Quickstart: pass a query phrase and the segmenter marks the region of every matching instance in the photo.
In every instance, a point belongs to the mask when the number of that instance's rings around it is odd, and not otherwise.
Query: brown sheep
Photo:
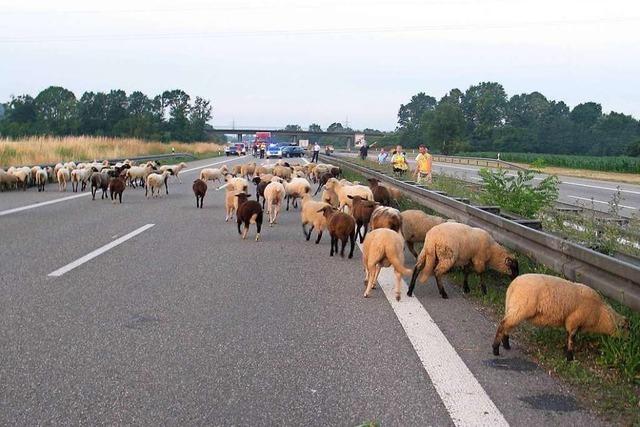
[[[108,186],[110,193],[110,197],[114,205],[117,197],[119,199],[119,203],[122,204],[122,194],[126,187],[126,183],[124,179],[120,177],[110,178]]]
[[[196,200],[196,208],[203,208],[203,201],[207,191],[207,186],[206,182],[201,179],[197,179],[193,181],[192,187]]]
[[[369,223],[373,212],[379,205],[377,202],[363,199],[359,196],[348,195],[347,197],[352,200],[352,214],[356,221],[356,237],[360,236],[360,243],[363,243],[368,230]],[[361,228],[364,227],[364,232],[361,234]]]
[[[369,226],[371,230],[382,228],[387,228],[400,233],[402,229],[402,217],[400,213],[397,209],[389,207],[380,206],[375,209],[371,215]]]
[[[386,267],[393,266],[396,280],[395,285],[395,291],[396,301],[400,300],[402,276],[406,276],[410,275],[412,271],[404,266],[404,250],[403,252],[404,241],[401,235],[389,229],[383,228],[372,230],[365,239],[362,250],[363,254],[363,264],[365,271],[365,287],[364,298],[368,297],[375,284],[382,267]]]
[[[238,233],[242,235],[242,239],[246,239],[249,229],[250,223],[255,223],[257,228],[256,241],[259,241],[260,237],[261,228],[263,220],[263,211],[261,205],[257,202],[253,200],[248,200],[249,194],[243,192],[236,194],[238,201],[238,207],[236,215],[237,221]],[[244,225],[244,231],[242,231],[241,225]]]
[[[342,245],[340,253],[341,257],[344,257],[344,251],[348,240],[350,240],[350,252],[347,258],[352,258],[355,246],[355,220],[351,215],[341,212],[330,206],[326,206],[318,210],[318,212],[322,212],[326,219],[328,224],[327,227],[331,237],[331,245],[330,256],[338,252],[338,240],[342,241]]]
[[[426,234],[433,227],[446,221],[445,219],[437,216],[429,215],[420,210],[407,210],[402,212],[401,211],[402,221],[402,233],[409,250],[417,260],[418,254],[414,247],[414,243],[424,243]]]
[[[442,278],[452,267],[464,267],[464,292],[469,293],[468,278],[472,267],[480,277],[480,284],[483,294],[486,294],[486,287],[483,281],[483,273],[487,267],[508,275],[513,279],[518,275],[518,262],[516,258],[494,240],[489,233],[482,229],[454,222],[446,222],[432,228],[426,235],[423,248],[417,259],[409,287],[408,296],[412,295],[418,275],[420,282],[425,282],[431,275],[435,275],[437,285],[442,298],[449,298],[442,285]]]
[[[567,332],[567,340],[565,349],[567,361],[573,360],[574,338],[578,331],[597,333],[618,336],[629,331],[629,323],[627,319],[616,312],[608,305],[596,291],[585,285],[568,281],[558,277],[540,274],[525,274],[512,281],[507,290],[505,304],[505,315],[498,327],[493,344],[493,355],[499,355],[499,347],[502,342],[504,349],[510,350],[509,336],[510,332],[523,321],[527,320],[538,326],[547,326],[564,327]]]
[[[391,195],[389,191],[385,186],[379,185],[380,181],[374,178],[368,178],[369,186],[374,196],[374,200],[384,206],[391,206],[391,202],[392,200]]]
[[[101,189],[102,191],[101,199],[108,198],[107,193],[109,181],[109,177],[107,173],[93,172],[90,178],[91,186],[92,200],[94,200],[98,189]],[[59,183],[61,182],[61,172],[64,168],[60,170],[58,175]]]

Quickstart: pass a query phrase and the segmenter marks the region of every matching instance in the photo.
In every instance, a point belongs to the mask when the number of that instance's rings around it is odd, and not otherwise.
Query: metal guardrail
[[[631,264],[597,252],[550,234],[535,230],[502,217],[429,190],[423,187],[396,179],[375,170],[352,163],[339,158],[321,155],[323,160],[355,171],[369,177],[374,177],[383,182],[393,185],[403,191],[408,197],[445,216],[466,224],[487,230],[498,241],[516,251],[523,254],[563,275],[568,279],[589,285],[609,297],[640,312],[640,268]]]
[[[189,153],[171,153],[169,154],[151,155],[132,157],[121,158],[111,159],[105,159],[110,163],[114,163],[121,162],[125,160],[140,161],[159,160],[177,157],[186,157],[190,158],[195,159],[196,157]],[[75,163],[89,163],[94,161],[92,160],[82,160],[78,161],[75,161]],[[39,164],[39,166],[43,167],[47,166],[54,167],[55,163],[51,164]],[[4,167],[2,168],[6,170],[8,168]]]
[[[475,157],[447,156],[441,155],[433,155],[433,161],[435,162],[456,164],[478,166],[502,169],[502,168],[506,169],[527,170],[527,168],[524,168],[518,165],[501,160]]]

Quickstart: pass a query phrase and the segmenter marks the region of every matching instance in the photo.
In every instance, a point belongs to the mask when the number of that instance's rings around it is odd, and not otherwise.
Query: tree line
[[[398,127],[394,139],[404,146],[413,147],[425,143],[432,151],[448,154],[473,151],[552,153],[557,154],[577,154],[601,156],[628,155],[640,156],[640,122],[631,116],[616,112],[603,113],[601,105],[595,102],[585,102],[570,108],[562,101],[549,100],[539,92],[525,93],[508,97],[502,85],[495,82],[483,82],[468,88],[465,92],[454,88],[439,100],[422,92],[413,96],[407,104],[402,104],[398,112]]]
[[[139,91],[135,91],[128,95],[124,90],[112,90],[107,93],[86,91],[78,100],[72,91],[58,86],[50,86],[34,97],[27,95],[13,96],[11,100],[3,105],[4,114],[0,120],[0,135],[11,138],[17,138],[35,135],[51,135],[55,136],[80,135],[123,137],[131,137],[164,141],[174,140],[187,142],[207,140],[206,130],[211,126],[206,123],[212,118],[212,106],[209,100],[197,97],[192,101],[190,95],[179,89],[169,90],[151,98]]]

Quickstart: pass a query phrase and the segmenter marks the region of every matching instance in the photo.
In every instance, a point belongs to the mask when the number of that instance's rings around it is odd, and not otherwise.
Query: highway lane
[[[640,185],[613,182],[564,176],[558,176],[560,181],[559,190],[559,201],[573,205],[581,206],[605,212],[609,212],[609,204],[620,187],[620,194],[622,198],[620,204],[620,214],[629,217],[635,215],[640,215]],[[454,176],[464,180],[475,182],[481,182],[481,178],[478,173],[481,167],[470,165],[454,165],[446,163],[434,163],[434,172]],[[548,175],[542,174],[534,174],[534,182],[540,182]],[[409,155],[409,164],[414,165],[413,155]],[[339,153],[338,155],[356,156],[356,154]],[[374,156],[370,156],[370,160],[374,160]],[[516,176],[511,171],[510,176]]]
[[[198,424],[315,424],[350,425],[373,419],[392,425],[449,425],[453,422],[387,301],[378,289],[370,299],[362,298],[362,274],[358,251],[353,260],[328,257],[328,236],[317,246],[302,239],[298,212],[283,213],[280,225],[263,229],[263,242],[241,241],[233,224],[223,222],[223,192],[208,191],[204,209],[196,209],[190,187],[195,172],[184,176],[182,185],[172,183],[168,198],[144,201],[142,190],[126,190],[122,206],[82,198],[0,217],[2,236],[0,274],[4,299],[0,302],[1,340],[4,349],[0,356],[1,424],[79,423]],[[515,350],[499,360],[491,356],[490,342],[496,327],[453,289],[450,302],[439,299],[432,284],[416,288],[418,297],[509,423],[550,425],[573,422],[602,424],[585,410],[576,407],[565,389]],[[155,226],[56,279],[46,274],[147,223]],[[538,395],[548,395],[547,404],[537,409],[532,403]]]

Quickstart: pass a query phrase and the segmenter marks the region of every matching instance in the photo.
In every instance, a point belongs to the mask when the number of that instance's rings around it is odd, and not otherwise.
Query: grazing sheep
[[[379,205],[379,203],[363,199],[359,196],[353,196],[349,195],[348,197],[352,200],[352,214],[356,221],[356,237],[360,236],[360,243],[362,243],[367,233],[370,220],[373,212]],[[361,233],[361,229],[364,225],[364,233]]]
[[[249,229],[250,223],[255,223],[257,228],[256,241],[259,241],[260,237],[261,228],[263,220],[263,211],[261,205],[257,202],[252,200],[248,200],[249,195],[243,192],[235,195],[238,200],[237,221],[238,233],[242,235],[242,239],[246,239]],[[244,223],[244,232],[242,232],[241,227]]]
[[[179,175],[180,171],[185,168],[187,167],[186,163],[182,162],[176,165],[164,165],[159,168],[159,171],[162,172],[168,171],[170,170],[173,175],[178,179],[179,183],[182,183],[181,179]]]
[[[390,206],[392,200],[391,195],[387,187],[378,184],[380,181],[374,178],[368,178],[369,186],[372,191],[374,198],[374,200],[384,206]]]
[[[277,219],[281,206],[282,201],[283,201],[286,194],[286,191],[284,186],[281,182],[274,180],[267,185],[264,190],[264,197],[266,201],[270,227],[271,226],[277,223]]]
[[[59,169],[58,169],[56,177],[57,177],[58,184],[59,188],[59,191],[66,191],[67,189],[67,183],[69,182],[70,178],[70,173],[69,169],[63,166]]]
[[[120,177],[114,177],[109,180],[108,189],[109,187],[110,197],[114,205],[117,197],[119,199],[119,203],[122,204],[122,194],[126,187],[126,183],[124,179]]]
[[[362,249],[363,255],[363,264],[365,272],[365,287],[364,298],[368,297],[371,291],[374,287],[382,267],[386,267],[393,266],[396,280],[395,285],[395,292],[396,300],[400,302],[401,284],[403,275],[407,276],[412,273],[411,269],[404,267],[404,240],[400,234],[389,229],[381,228],[370,232],[364,240]]]
[[[307,193],[302,198],[301,217],[303,232],[307,241],[309,241],[313,230],[317,230],[317,237],[315,242],[317,245],[320,241],[324,230],[327,226],[327,221],[323,209],[330,206],[329,204],[321,201],[313,201],[311,195]],[[311,223],[311,227],[307,233],[306,226]]]
[[[14,185],[17,189],[17,185],[20,180],[15,176],[6,172],[2,171],[1,173],[0,171],[0,188],[1,188],[3,192],[5,188],[9,190],[11,190]]]
[[[31,169],[26,167],[24,168],[17,168],[13,170],[11,174],[19,180],[17,182],[22,184],[23,191],[26,191],[27,184],[28,184],[31,173]],[[17,183],[16,186],[17,188]]]
[[[593,289],[585,285],[568,281],[561,278],[542,274],[525,274],[512,281],[507,290],[505,304],[505,315],[498,327],[493,344],[493,355],[499,355],[499,347],[502,342],[504,349],[510,350],[509,334],[517,325],[526,320],[537,326],[546,326],[565,327],[567,334],[567,340],[565,350],[565,354],[568,361],[573,360],[574,342],[575,335],[579,331],[619,336],[625,334],[629,329],[629,323],[627,319],[616,312],[612,307],[605,303],[600,295]]]
[[[91,186],[92,200],[94,200],[98,189],[101,189],[102,191],[101,199],[107,198],[107,192],[109,180],[108,174],[104,172],[93,172],[90,178]],[[60,169],[62,170],[66,168]]]
[[[220,181],[224,180],[224,175],[228,172],[226,165],[222,165],[224,166],[220,168],[206,168],[201,170],[199,177],[202,181],[206,182],[211,181]]]
[[[285,182],[284,185],[286,193],[287,205],[286,210],[289,211],[289,203],[292,198],[293,200],[293,207],[297,209],[297,198],[301,197],[309,193],[311,188],[311,184],[304,178],[292,178],[290,182]]]
[[[379,206],[372,213],[369,225],[371,230],[382,228],[387,228],[400,233],[402,232],[402,217],[399,210],[389,207]]]
[[[345,206],[349,207],[349,212],[351,212],[352,206],[351,202],[352,200],[348,198],[349,195],[354,196],[359,196],[363,199],[367,200],[374,201],[373,195],[371,191],[368,187],[360,185],[347,185],[343,182],[339,181],[335,178],[330,178],[325,185],[325,190],[335,192],[339,201],[339,209],[343,211]]]
[[[206,182],[200,179],[197,179],[193,181],[192,189],[196,198],[196,207],[203,208],[203,201],[207,191],[207,186]]]
[[[171,170],[168,169],[161,173],[163,174],[152,173],[147,176],[145,184],[145,197],[149,198],[148,193],[149,188],[151,185],[151,197],[158,197],[160,194],[161,188],[163,184],[165,185],[166,193],[168,196],[167,180]],[[154,196],[154,190],[157,190],[157,194]]]
[[[344,251],[348,240],[350,240],[350,252],[347,258],[352,258],[355,246],[355,219],[350,215],[337,210],[330,206],[326,206],[318,210],[318,212],[322,212],[327,220],[327,227],[331,237],[331,245],[330,256],[338,252],[338,240],[342,241],[342,245],[340,253],[341,257],[344,257]]]
[[[35,181],[37,185],[38,191],[38,192],[45,191],[45,184],[47,183],[48,179],[48,175],[46,170],[44,169],[38,169],[36,172]]]
[[[417,260],[418,254],[414,247],[414,243],[424,243],[426,234],[431,228],[446,221],[444,218],[436,216],[429,215],[420,210],[408,210],[401,212],[402,220],[402,232],[409,250]]]
[[[437,285],[442,298],[449,298],[444,290],[441,279],[452,267],[464,267],[464,292],[469,293],[468,278],[471,268],[480,276],[480,284],[483,294],[486,294],[486,287],[484,283],[482,274],[488,267],[502,273],[510,275],[513,280],[518,274],[518,262],[516,258],[494,240],[489,233],[482,229],[455,222],[446,222],[432,228],[426,235],[423,248],[417,259],[411,280],[408,295],[411,296],[419,273],[419,282],[425,282],[431,275],[435,275]]]

